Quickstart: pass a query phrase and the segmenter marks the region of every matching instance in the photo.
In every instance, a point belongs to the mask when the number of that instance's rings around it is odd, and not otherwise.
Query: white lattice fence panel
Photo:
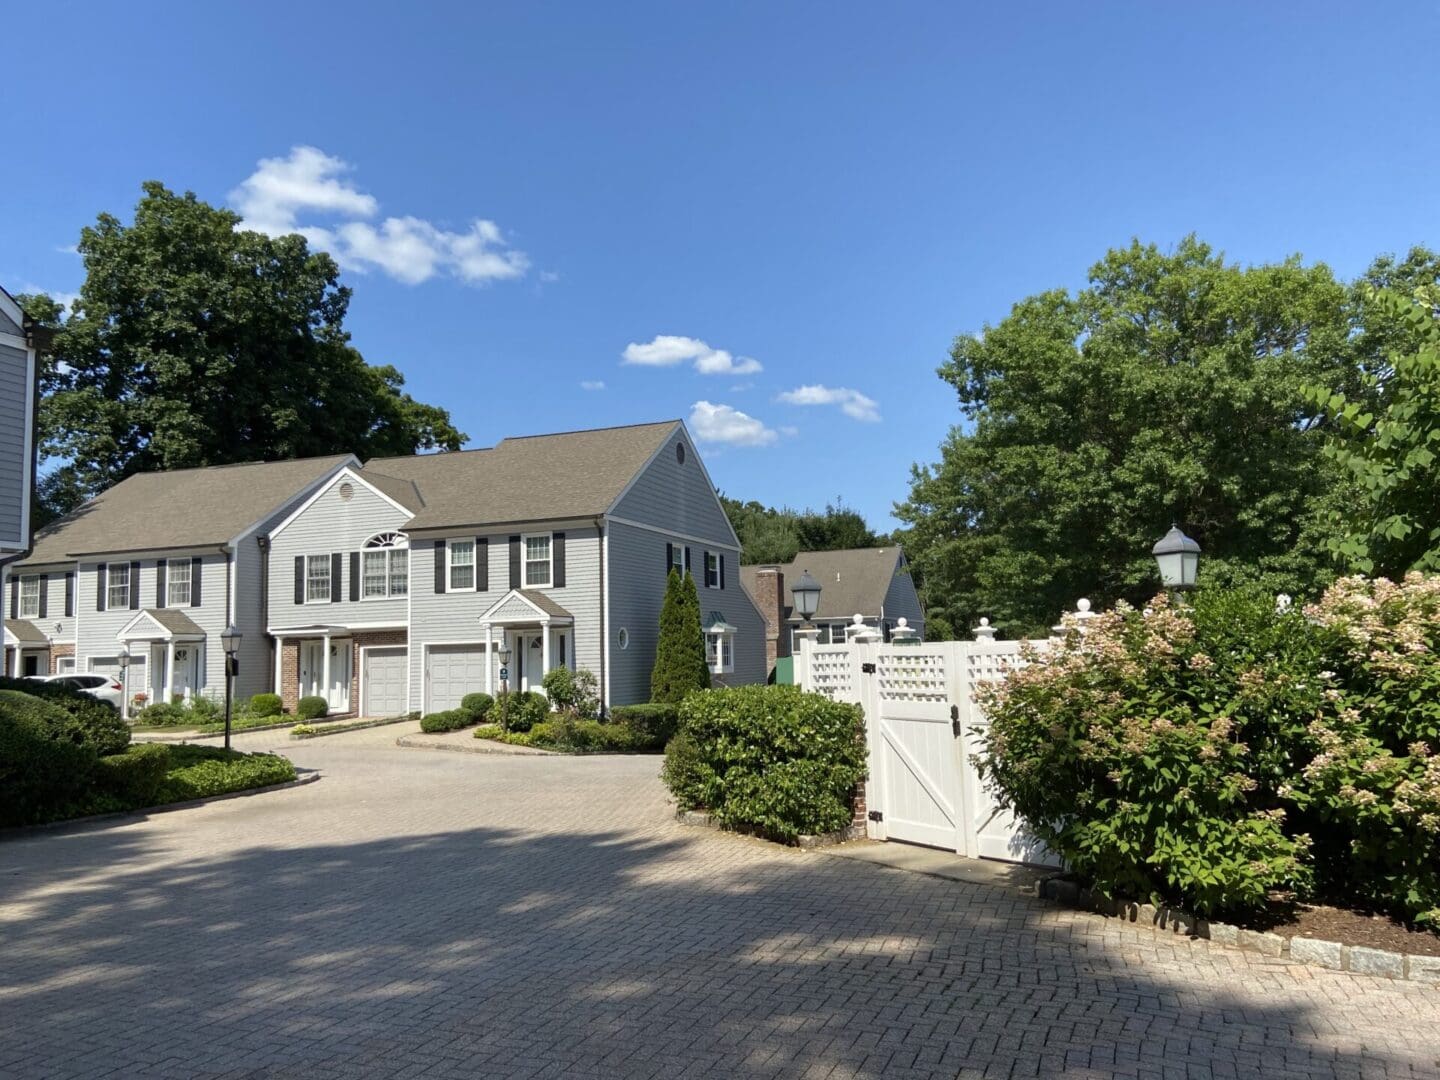
[[[880,702],[944,702],[948,700],[950,668],[944,652],[919,646],[898,646],[879,650],[876,661],[876,685]]]
[[[818,646],[812,650],[805,689],[824,695],[835,701],[858,703],[860,699],[859,688],[854,685],[854,648],[850,646],[827,647]]]

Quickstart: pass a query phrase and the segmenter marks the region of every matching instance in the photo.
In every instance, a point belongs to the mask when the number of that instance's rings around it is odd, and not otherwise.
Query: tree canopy
[[[840,503],[828,505],[823,512],[770,508],[754,500],[743,502],[722,495],[721,502],[742,546],[741,561],[745,564],[790,562],[801,550],[818,551],[837,550],[872,546],[884,542],[870,527],[862,515]]]
[[[134,472],[352,452],[363,457],[459,448],[465,440],[444,409],[419,402],[403,391],[404,378],[394,366],[367,364],[342,327],[352,292],[338,283],[339,269],[327,253],[310,251],[301,235],[272,237],[239,228],[239,215],[148,181],[131,225],[105,213],[83,230],[78,247],[87,275],[68,317],[45,295],[22,298],[28,314],[55,330],[54,344],[41,369],[41,456],[60,464],[46,471],[40,486],[40,517],[53,517]]]
[[[939,374],[957,393],[962,419],[941,446],[939,463],[913,469],[910,497],[895,510],[907,527],[898,535],[919,571],[929,612],[962,630],[984,614],[1013,635],[1043,630],[1083,595],[1098,604],[1146,598],[1158,584],[1149,548],[1173,523],[1180,523],[1203,546],[1202,576],[1215,582],[1261,581],[1273,589],[1312,595],[1334,575],[1325,540],[1329,506],[1343,499],[1343,472],[1322,453],[1327,424],[1306,388],[1320,386],[1328,393],[1363,393],[1362,370],[1385,346],[1352,331],[1363,316],[1351,291],[1322,264],[1306,265],[1297,257],[1276,264],[1240,267],[1190,236],[1169,252],[1139,242],[1111,251],[1090,270],[1087,287],[1074,294],[1058,289],[1022,299],[999,324],[957,338]]]

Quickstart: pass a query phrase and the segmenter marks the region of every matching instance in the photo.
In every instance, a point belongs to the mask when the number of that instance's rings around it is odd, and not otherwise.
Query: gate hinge
[[[959,707],[953,704],[950,709],[950,713],[952,724],[952,735],[957,738],[961,736],[961,724],[959,716]]]
[[[868,812],[867,816],[869,820],[877,822],[883,821],[883,812],[876,810],[872,810]]]
[[[864,662],[861,666],[862,673],[867,674],[875,674],[877,670],[875,662]]]

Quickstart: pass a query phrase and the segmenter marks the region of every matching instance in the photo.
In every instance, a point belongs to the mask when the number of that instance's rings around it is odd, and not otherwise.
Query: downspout
[[[268,634],[268,589],[270,538],[264,534],[257,534],[256,540],[260,555],[259,586],[259,617],[258,632],[264,635],[269,647],[267,658],[267,670],[272,671],[277,670],[275,662],[278,645]]]
[[[605,564],[606,550],[606,524],[604,516],[596,516],[595,521],[597,533],[599,577],[600,605],[600,680],[602,717],[609,714],[609,692],[606,659],[608,650],[607,611],[607,597],[605,581],[606,568]]]

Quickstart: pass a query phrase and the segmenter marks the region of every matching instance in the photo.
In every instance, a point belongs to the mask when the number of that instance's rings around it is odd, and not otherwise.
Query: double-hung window
[[[671,547],[671,568],[678,574],[683,577],[685,572],[685,550],[683,545],[676,544]]]
[[[20,582],[19,617],[24,618],[35,618],[39,617],[40,595],[40,579],[38,575],[21,577]]]
[[[475,586],[475,560],[476,556],[475,543],[473,539],[453,540],[447,542],[449,574],[447,588],[451,591],[473,590]]]
[[[131,568],[130,563],[112,563],[107,566],[107,601],[106,605],[108,609],[125,609],[130,606]]]
[[[527,535],[523,538],[524,552],[524,582],[527,587],[549,587],[553,581],[552,554],[552,535],[547,533]]]
[[[706,633],[706,653],[707,663],[712,674],[723,674],[732,673],[734,669],[733,656],[733,632],[716,630]]]
[[[330,555],[308,555],[306,562],[306,603],[329,602],[332,594],[331,569],[332,560]]]
[[[173,607],[188,606],[192,603],[192,564],[190,559],[167,560],[166,566],[167,596],[167,606]]]
[[[707,552],[705,556],[705,584],[707,588],[716,589],[721,588],[720,571],[720,554]]]
[[[408,538],[399,533],[386,533],[367,539],[362,556],[363,599],[369,599],[406,596],[408,592]]]

